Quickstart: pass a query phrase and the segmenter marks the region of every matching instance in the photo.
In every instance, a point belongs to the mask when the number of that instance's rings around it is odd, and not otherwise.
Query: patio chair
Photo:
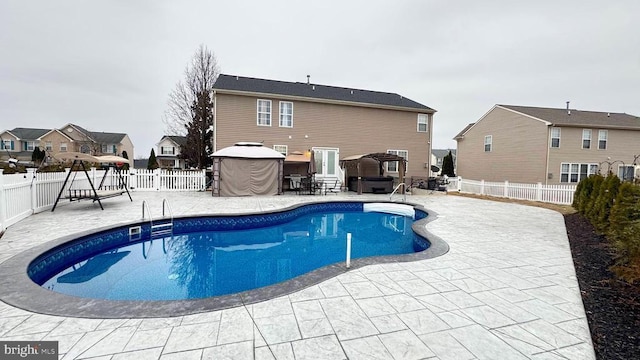
[[[290,176],[289,174],[290,180],[290,190],[294,190],[297,194],[300,191],[301,187],[301,183],[302,175],[298,174],[291,174]]]
[[[340,180],[337,179],[333,182],[325,183],[324,189],[325,193],[331,193],[338,194],[342,191],[341,188],[341,184]]]

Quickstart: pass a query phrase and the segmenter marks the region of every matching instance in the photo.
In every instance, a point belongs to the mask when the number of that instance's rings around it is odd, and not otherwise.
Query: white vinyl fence
[[[532,184],[511,183],[507,181],[503,182],[490,182],[464,179],[460,177],[449,179],[448,190],[475,194],[509,198],[514,199],[536,201],[566,205],[572,205],[576,185],[543,185],[542,183]]]
[[[70,174],[68,168],[66,172],[48,173],[36,173],[30,168],[27,173],[3,175],[0,168],[0,233],[9,226],[33,214],[51,209],[64,183],[65,177],[70,176],[63,193],[71,189],[91,189],[86,175],[88,175],[97,190],[101,185],[106,186],[120,186],[122,180],[128,186],[130,191],[204,191],[207,187],[205,170],[168,170],[158,169],[154,170],[138,169],[132,169],[123,172],[123,179],[111,169],[103,180],[105,170],[93,168],[87,170],[87,174],[83,171],[75,171]]]

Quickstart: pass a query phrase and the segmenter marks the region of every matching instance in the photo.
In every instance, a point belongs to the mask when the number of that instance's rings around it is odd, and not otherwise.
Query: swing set
[[[91,200],[98,203],[103,211],[104,209],[100,200],[122,195],[126,193],[132,201],[126,182],[122,174],[122,165],[131,162],[127,159],[122,157],[110,155],[104,156],[95,156],[87,154],[75,152],[64,152],[52,155],[54,158],[61,161],[73,161],[72,165],[67,175],[51,211],[53,212],[61,198],[69,199],[70,201]],[[86,164],[95,163],[108,164],[100,183],[96,188],[88,173]],[[81,169],[85,173],[90,188],[78,189],[72,188],[77,174]],[[105,184],[109,171],[112,167],[117,175],[117,184]],[[72,173],[74,174],[70,184],[69,180]],[[65,194],[68,182],[70,186]]]

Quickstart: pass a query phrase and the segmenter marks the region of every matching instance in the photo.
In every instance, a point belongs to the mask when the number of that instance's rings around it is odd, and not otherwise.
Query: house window
[[[618,168],[618,177],[623,181],[633,181],[633,180],[635,176],[635,167],[632,165],[619,165]]]
[[[418,114],[417,121],[417,132],[427,132],[428,130],[428,115],[424,114]]]
[[[2,143],[2,149],[5,150],[14,150],[14,142],[11,140],[3,140]]]
[[[175,147],[171,146],[162,146],[161,149],[161,154],[164,155],[174,155],[175,153]]]
[[[288,150],[288,146],[286,145],[274,145],[272,149],[284,155],[285,156],[287,156]]]
[[[398,161],[390,161],[386,163],[387,165],[387,171],[390,172],[398,172],[399,168]],[[402,157],[406,160],[408,160],[408,151],[406,150],[387,150],[387,153],[397,155]]]
[[[80,146],[80,152],[84,154],[90,154],[91,150],[90,146],[86,144],[84,144]]]
[[[67,143],[60,143],[60,151],[62,152],[66,152],[67,150]]]
[[[491,152],[492,150],[492,135],[486,135],[484,138],[484,151],[487,152]]]
[[[561,163],[560,183],[577,183],[581,180],[597,173],[598,169],[598,164],[576,163]]]
[[[267,100],[257,99],[257,126],[271,126],[271,100]]]
[[[116,152],[116,145],[110,144],[103,144],[102,147],[102,153],[108,153],[115,154]]]
[[[603,150],[607,149],[607,142],[608,134],[608,130],[599,130],[598,135],[598,149]]]
[[[583,129],[582,138],[582,148],[585,149],[590,149],[591,141],[591,137],[592,133],[590,129]]]
[[[24,144],[24,150],[29,151],[33,151],[35,148],[35,142],[33,141],[26,141]]]
[[[282,102],[282,100],[279,104],[280,108],[280,113],[279,126],[282,127],[293,127],[293,103],[291,102]]]
[[[45,150],[50,151],[53,149],[52,142],[50,141],[46,141],[45,144]]]
[[[561,129],[559,128],[555,128],[555,127],[551,129],[551,148],[559,148],[560,146]]]

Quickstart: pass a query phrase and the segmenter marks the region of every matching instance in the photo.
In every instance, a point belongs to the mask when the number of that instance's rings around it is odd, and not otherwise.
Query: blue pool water
[[[113,234],[90,238],[58,251],[67,254],[75,253],[76,258],[63,265],[55,251],[29,267],[31,277],[46,289],[74,296],[115,300],[165,300],[196,299],[235,293],[262,287],[285,281],[330,264],[345,261],[347,232],[352,234],[352,258],[413,253],[427,248],[429,243],[411,230],[413,219],[406,216],[375,212],[362,212],[361,208],[335,210],[309,209],[295,216],[266,225],[258,220],[242,219],[241,223],[257,223],[252,226],[223,225],[219,230],[198,230],[206,220],[192,220],[189,226],[176,223],[173,235],[148,240],[130,242],[128,232],[120,230]],[[122,244],[83,257],[76,254],[89,253],[86,243],[99,244],[105,237],[109,242]],[[225,219],[217,218],[218,222],[225,223]],[[127,239],[116,239],[126,234]]]

